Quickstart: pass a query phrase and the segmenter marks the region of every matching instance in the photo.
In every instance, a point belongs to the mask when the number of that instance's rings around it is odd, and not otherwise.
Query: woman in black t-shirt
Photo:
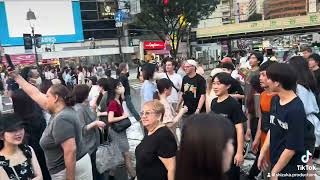
[[[141,113],[141,118],[143,126],[147,129],[148,133],[137,147],[135,151],[136,157],[136,168],[137,178],[140,180],[174,180],[175,163],[175,159],[177,148],[177,144],[173,134],[162,122],[163,115],[165,110],[163,105],[158,100],[154,100],[145,103],[143,107],[143,111]]]

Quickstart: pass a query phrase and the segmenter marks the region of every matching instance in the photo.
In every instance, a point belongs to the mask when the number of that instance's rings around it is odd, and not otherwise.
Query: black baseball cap
[[[25,125],[22,119],[17,115],[13,113],[10,113],[6,114],[1,114],[0,117],[0,133],[7,132],[12,132],[22,128],[24,128]]]

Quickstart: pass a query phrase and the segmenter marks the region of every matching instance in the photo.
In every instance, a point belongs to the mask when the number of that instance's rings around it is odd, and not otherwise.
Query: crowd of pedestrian
[[[192,58],[179,64],[172,58],[165,58],[161,64],[146,63],[141,68],[142,87],[140,92],[141,104],[141,112],[133,105],[130,90],[129,67],[126,63],[116,64],[116,76],[112,78],[110,66],[94,66],[90,68],[82,67],[73,68],[45,67],[39,75],[37,68],[7,69],[7,79],[2,78],[8,96],[12,97],[14,113],[0,114],[0,179],[69,180],[135,179],[142,180],[237,180],[242,175],[249,179],[255,179],[259,176],[265,179],[315,179],[317,166],[319,166],[320,126],[319,104],[320,80],[320,55],[310,53],[310,49],[305,49],[304,56],[293,56],[283,64],[267,57],[259,52],[251,52],[246,62],[250,67],[244,70],[230,58],[224,58],[216,68],[208,75],[200,63]],[[126,132],[133,119],[141,122],[145,136],[135,150],[133,157],[129,150],[129,142]],[[255,161],[247,175],[240,171],[248,151],[255,156]]]

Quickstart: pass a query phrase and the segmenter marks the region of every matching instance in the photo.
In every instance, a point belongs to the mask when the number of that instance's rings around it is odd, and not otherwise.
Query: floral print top
[[[26,145],[19,145],[19,149],[20,148],[27,159],[27,160],[23,162],[20,164],[14,166],[10,166],[10,161],[5,158],[4,156],[0,156],[0,168],[2,167],[7,174],[9,179],[12,180],[29,180],[35,177],[31,162],[32,156],[32,152],[30,148]]]

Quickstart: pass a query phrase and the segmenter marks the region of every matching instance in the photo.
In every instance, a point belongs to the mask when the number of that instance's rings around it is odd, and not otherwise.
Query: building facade
[[[267,0],[251,0],[249,1],[248,12],[248,17],[249,17],[255,14],[259,14],[263,15],[264,13],[264,5],[265,1],[269,1]]]
[[[243,22],[248,20],[249,1],[251,0],[234,0],[233,3],[233,8],[235,23],[238,23]]]
[[[234,2],[233,0],[221,0],[221,7],[220,5],[222,16],[222,24],[229,24],[234,23],[234,10],[233,6]]]
[[[222,22],[222,17],[221,4],[222,3],[218,4],[216,10],[206,19],[200,21],[197,27],[200,28],[204,28],[208,27],[219,26],[223,25]]]
[[[103,39],[116,38],[117,36],[117,28],[115,27],[115,23],[114,16],[116,9],[116,3],[113,1],[108,2],[87,0],[80,0],[80,6],[82,21],[84,38],[87,39],[92,38],[99,39]]]
[[[264,2],[265,9],[264,13],[265,19],[270,19],[286,17],[298,16],[305,15],[307,14],[308,4],[309,1],[307,0],[266,0],[265,4]]]

